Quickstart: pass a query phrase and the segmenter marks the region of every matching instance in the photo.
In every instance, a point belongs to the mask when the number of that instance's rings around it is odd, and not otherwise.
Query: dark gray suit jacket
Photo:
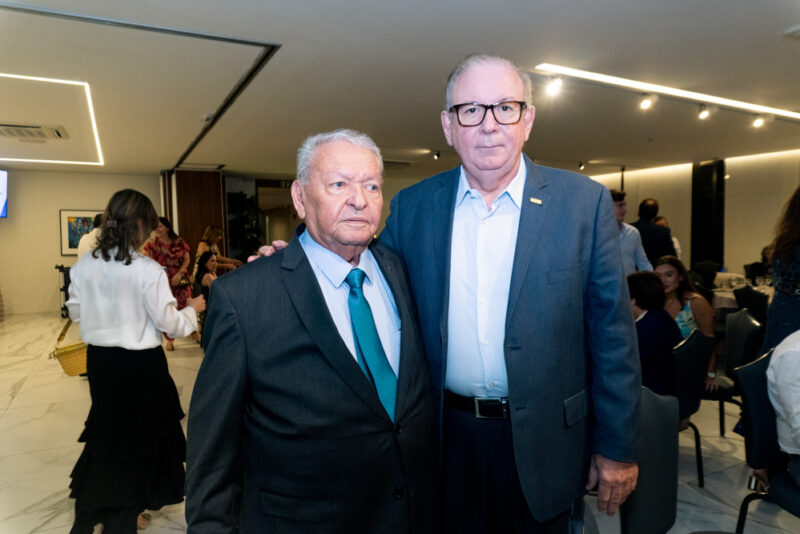
[[[583,495],[591,451],[619,461],[635,461],[638,445],[637,427],[641,380],[633,319],[627,287],[623,277],[617,225],[610,195],[605,187],[575,173],[538,166],[525,157],[527,171],[508,302],[504,348],[509,386],[509,398],[516,465],[525,497],[534,517],[543,522],[570,508],[573,499]],[[446,370],[451,235],[459,173],[458,167],[398,192],[391,204],[391,214],[379,239],[398,251],[405,261],[420,318],[427,359],[440,404]]]
[[[392,291],[402,323],[401,350],[395,425],[388,416],[373,389],[338,333],[308,259],[296,238],[285,250],[251,263],[219,279],[212,285],[208,316],[203,333],[205,355],[193,392],[188,425],[186,513],[189,533],[255,532],[260,533],[328,533],[381,532],[403,534],[436,531],[438,523],[438,475],[434,404],[414,308],[400,258],[378,244],[371,249]]]

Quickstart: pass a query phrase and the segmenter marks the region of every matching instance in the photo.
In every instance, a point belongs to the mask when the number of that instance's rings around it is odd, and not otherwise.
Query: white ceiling
[[[508,56],[526,70],[547,62],[800,112],[800,42],[782,37],[785,30],[800,23],[800,3],[795,0],[510,0],[495,3],[475,0],[325,0],[136,0],[39,0],[12,4],[0,1],[0,72],[89,82],[106,165],[99,167],[1,162],[2,167],[121,173],[154,173],[174,166],[203,129],[207,115],[213,114],[263,51],[261,47],[20,12],[8,7],[30,8],[280,45],[277,51],[188,156],[185,164],[221,165],[233,173],[284,177],[293,174],[296,149],[306,135],[343,126],[363,130],[375,138],[387,160],[405,161],[411,165],[386,171],[389,178],[422,177],[456,165],[457,157],[445,143],[439,121],[445,79],[453,66],[469,52],[485,52]],[[704,123],[696,119],[697,104],[661,98],[649,113],[637,109],[638,94],[571,80],[554,101],[535,88],[536,122],[526,152],[545,164],[574,169],[579,161],[603,163],[588,166],[584,172],[596,174],[624,167],[632,169],[800,148],[800,124],[777,119],[759,131],[749,126],[752,116],[724,109]],[[23,121],[51,124],[72,120],[74,127],[64,124],[77,145],[94,146],[81,122],[81,99],[57,98],[31,82],[26,90],[0,83],[0,122]],[[25,157],[31,143],[0,141],[0,157]],[[55,141],[37,149],[52,159],[62,159]],[[434,161],[430,152],[441,151],[442,159]]]

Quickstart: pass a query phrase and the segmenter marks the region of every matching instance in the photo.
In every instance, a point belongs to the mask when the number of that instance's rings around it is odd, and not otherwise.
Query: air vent
[[[787,38],[795,40],[800,41],[800,24],[787,29],[783,35],[786,39]]]
[[[411,165],[411,162],[404,161],[390,160],[383,160],[384,170],[391,169],[403,168]]]
[[[32,125],[10,124],[0,123],[0,137],[11,138],[24,142],[44,143],[53,140],[61,140],[70,138],[68,134],[63,126],[38,125]]]

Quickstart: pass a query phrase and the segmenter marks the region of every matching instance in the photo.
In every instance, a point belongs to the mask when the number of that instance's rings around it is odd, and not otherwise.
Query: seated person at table
[[[795,483],[800,485],[800,329],[784,339],[774,350],[767,372],[768,392],[770,400],[775,410],[777,419],[777,436],[780,449],[788,454],[788,470]]]
[[[682,339],[681,333],[676,323],[664,309],[665,295],[663,286],[659,277],[652,272],[643,271],[629,275],[627,279],[637,332],[643,384],[654,392],[663,395],[674,395],[676,370],[673,349]]]
[[[702,334],[714,338],[714,310],[707,300],[698,293],[683,263],[675,256],[667,255],[660,258],[654,263],[654,272],[661,279],[665,294],[665,301],[664,308],[676,322],[683,338],[688,337],[692,330],[698,328]],[[706,390],[713,391],[717,389],[716,379],[716,355],[712,354],[706,381]]]

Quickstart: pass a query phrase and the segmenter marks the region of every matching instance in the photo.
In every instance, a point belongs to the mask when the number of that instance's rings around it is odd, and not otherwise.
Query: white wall
[[[743,272],[743,264],[759,261],[762,248],[774,240],[775,225],[787,201],[800,184],[800,150],[779,153],[726,159],[725,165],[726,173],[729,177],[725,185],[725,265],[730,271]]]
[[[638,219],[637,212],[639,203],[646,198],[655,198],[659,203],[659,214],[667,217],[673,235],[679,239],[682,251],[681,258],[688,268],[691,264],[691,216],[692,164],[682,164],[673,166],[625,172],[624,178],[624,189],[627,193],[628,213],[624,221],[630,223]],[[620,173],[616,173],[591,177],[610,188],[620,189]]]
[[[134,188],[148,196],[153,201],[156,211],[160,210],[160,196],[159,177],[146,175],[116,175],[73,172],[67,173],[24,170],[9,170],[9,192],[8,219],[0,219],[0,242],[4,255],[0,270],[0,290],[3,296],[6,315],[40,312],[57,312],[62,304],[59,292],[60,276],[55,269],[56,264],[71,266],[76,260],[76,256],[60,256],[60,228],[59,209],[102,211],[113,193],[123,188]]]

